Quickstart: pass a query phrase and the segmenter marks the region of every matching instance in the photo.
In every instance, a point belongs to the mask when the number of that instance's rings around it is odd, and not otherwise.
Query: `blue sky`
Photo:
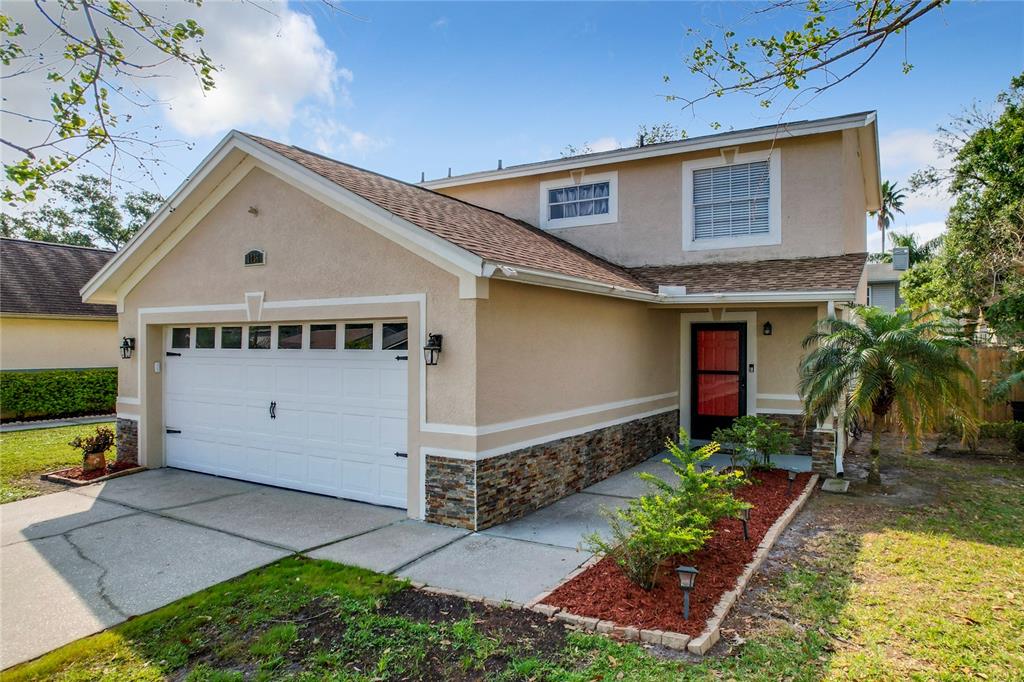
[[[685,31],[690,27],[713,32],[716,25],[738,26],[738,35],[761,34],[800,21],[800,16],[775,15],[774,25],[742,23],[761,3],[501,3],[493,2],[345,3],[351,15],[329,12],[322,3],[258,0],[261,4],[208,0],[199,11],[179,2],[167,5],[171,14],[193,12],[207,30],[206,49],[222,67],[215,92],[203,97],[188,76],[156,80],[154,87],[170,107],[153,107],[135,119],[162,125],[165,132],[194,144],[194,148],[167,151],[168,166],[155,178],[159,191],[170,193],[229,129],[237,128],[296,144],[406,180],[472,171],[555,157],[567,145],[587,142],[599,149],[631,144],[638,123],[673,122],[692,136],[709,133],[714,120],[729,130],[779,121],[779,110],[765,111],[744,94],[706,101],[692,113],[664,100],[665,93],[688,95],[702,92],[706,83],[688,73],[682,60],[694,44]],[[956,2],[913,25],[906,39],[887,46],[873,63],[848,81],[784,116],[791,120],[878,109],[884,177],[904,181],[912,171],[936,160],[932,145],[935,128],[973,100],[989,104],[1015,73],[1024,70],[1024,2]],[[940,231],[948,198],[913,196],[897,226],[931,237]],[[900,72],[905,50],[915,68],[908,76]],[[29,2],[8,3],[15,13],[32,10]],[[878,248],[876,230],[869,230],[869,247]]]

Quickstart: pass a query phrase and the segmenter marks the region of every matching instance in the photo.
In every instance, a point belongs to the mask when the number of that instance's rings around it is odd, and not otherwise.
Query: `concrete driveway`
[[[672,475],[659,456],[523,518],[476,533],[407,519],[404,511],[171,469],[149,471],[98,484],[0,506],[0,670],[294,553],[363,567],[431,585],[491,598],[527,602],[556,585],[591,556],[579,544],[586,533],[607,530],[601,509],[619,507],[646,490],[633,474],[642,470],[667,478]]]

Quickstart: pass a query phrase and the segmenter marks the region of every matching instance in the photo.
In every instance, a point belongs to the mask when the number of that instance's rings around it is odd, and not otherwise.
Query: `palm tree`
[[[882,183],[880,208],[876,211],[872,211],[868,214],[876,218],[878,227],[882,233],[882,243],[881,252],[885,254],[885,232],[891,225],[896,214],[903,214],[903,204],[906,198],[903,189],[899,188],[897,183],[887,180]]]
[[[879,455],[881,434],[885,421],[890,415],[909,437],[911,448],[917,450],[921,432],[945,426],[950,417],[959,424],[965,438],[973,439],[977,434],[976,403],[969,388],[976,382],[974,373],[958,352],[969,344],[955,321],[933,311],[917,315],[905,310],[888,313],[877,308],[859,307],[853,310],[854,320],[825,319],[803,341],[804,348],[813,348],[801,362],[799,387],[806,415],[820,423],[836,414],[849,426],[858,416],[871,426],[872,433],[869,483],[880,484]]]

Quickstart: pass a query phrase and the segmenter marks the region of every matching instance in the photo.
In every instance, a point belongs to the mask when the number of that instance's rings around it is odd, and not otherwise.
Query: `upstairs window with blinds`
[[[769,162],[766,160],[748,163],[693,170],[693,181],[694,241],[769,234]]]

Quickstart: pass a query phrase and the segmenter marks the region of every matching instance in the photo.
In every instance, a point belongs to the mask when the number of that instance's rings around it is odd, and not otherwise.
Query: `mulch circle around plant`
[[[807,473],[799,474],[792,486],[792,492],[787,493],[788,472],[784,470],[752,472],[752,483],[736,490],[736,497],[752,504],[749,526],[749,541],[744,541],[741,521],[734,519],[723,519],[716,524],[714,536],[699,551],[667,560],[654,589],[647,591],[633,584],[621,571],[611,558],[605,558],[549,595],[543,603],[559,607],[574,614],[614,621],[617,625],[684,633],[694,636],[700,634],[723,594],[733,588],[767,531],[804,489],[811,475]],[[680,565],[696,566],[700,572],[690,598],[690,619],[684,620],[682,614],[682,594],[674,568]]]
[[[73,467],[59,471],[51,472],[52,475],[77,481],[91,481],[115,473],[129,469],[136,468],[140,465],[130,462],[115,462],[107,465],[104,469],[100,469],[85,473],[80,466]]]

